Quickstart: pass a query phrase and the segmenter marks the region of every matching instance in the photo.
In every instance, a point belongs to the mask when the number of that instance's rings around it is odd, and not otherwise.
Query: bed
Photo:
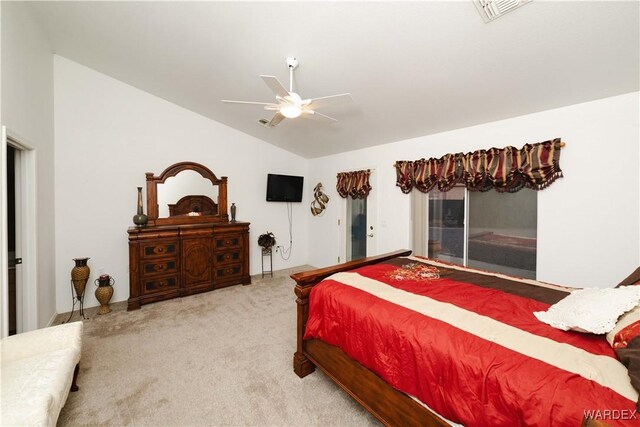
[[[297,347],[293,360],[294,372],[302,378],[319,368],[385,425],[446,426],[448,420],[465,425],[607,425],[586,416],[590,410],[618,410],[618,418],[609,425],[637,425],[636,404],[638,395],[629,382],[628,373],[604,338],[595,335],[559,331],[537,321],[531,313],[549,306],[567,296],[567,288],[491,273],[481,272],[431,260],[410,256],[410,250],[396,252],[293,275],[297,300]]]

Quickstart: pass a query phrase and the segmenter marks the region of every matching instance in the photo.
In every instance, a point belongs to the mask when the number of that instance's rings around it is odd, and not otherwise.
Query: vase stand
[[[273,277],[273,271],[272,252],[272,248],[262,248],[262,278],[264,278],[266,274],[270,274],[270,277]],[[265,264],[264,260],[266,256],[267,257],[269,258],[269,264],[270,270],[265,270]]]
[[[74,290],[73,281],[71,281],[72,303],[72,310],[70,314],[68,319],[61,323],[68,323],[71,319],[75,310],[76,303],[80,304],[79,305],[79,313],[82,319],[86,320],[89,319],[85,316],[84,311],[84,293],[80,296],[73,296],[74,294]]]

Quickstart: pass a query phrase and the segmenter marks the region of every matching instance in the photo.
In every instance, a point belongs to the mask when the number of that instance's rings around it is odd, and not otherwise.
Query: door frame
[[[374,227],[373,231],[374,237],[371,239],[367,239],[367,257],[377,255],[377,238],[379,230],[378,221],[379,213],[379,209],[377,197],[377,193],[373,193],[377,188],[378,175],[376,167],[372,166],[347,170],[346,172],[362,170],[368,170],[371,172],[369,181],[372,189],[367,198],[367,234],[371,233],[370,226]],[[338,260],[339,263],[347,262],[347,198],[340,197],[340,204],[338,222],[339,235]]]
[[[21,215],[16,215],[16,254],[25,261],[16,271],[16,321],[17,333],[38,329],[37,248],[37,243],[36,166],[36,151],[33,145],[23,137],[2,126],[2,134],[0,140],[1,159],[0,164],[0,172],[4,178],[7,173],[7,161],[6,156],[7,144],[16,149],[15,165],[16,169],[16,208]],[[3,230],[0,245],[1,282],[2,302],[0,306],[0,336],[4,337],[8,336],[8,237],[6,232],[8,224],[7,197],[6,179],[2,179],[2,185],[0,190],[3,208],[0,213],[0,220]]]

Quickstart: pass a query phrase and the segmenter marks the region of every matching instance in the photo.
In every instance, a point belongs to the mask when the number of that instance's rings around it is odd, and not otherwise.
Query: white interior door
[[[2,207],[0,210],[0,297],[0,336],[4,338],[8,335],[8,255],[8,246],[7,229],[8,225],[7,200],[7,183],[5,178],[7,173],[7,161],[6,157],[7,151],[7,140],[6,129],[3,125],[1,129],[0,146],[0,175],[3,179],[0,179],[0,203]]]
[[[13,230],[9,230],[13,233],[14,243],[14,247],[10,248],[9,257],[9,268],[13,270],[13,295],[10,296],[14,299],[15,309],[15,318],[14,331],[9,333],[20,333],[25,331],[24,324],[25,316],[23,296],[24,294],[22,255],[26,247],[24,239],[24,234],[23,230],[26,225],[23,219],[23,209],[26,203],[23,196],[23,192],[24,180],[26,177],[23,164],[25,160],[23,152],[19,149],[14,148],[12,151],[14,157],[13,161],[14,177],[13,199],[14,219],[12,225],[10,220],[9,227],[13,226]],[[9,139],[7,144],[12,145],[12,141]],[[10,327],[13,325],[10,320]]]
[[[0,308],[1,312],[2,326],[1,333],[5,336],[9,333],[8,310],[8,267],[15,266],[16,333],[38,329],[37,272],[36,237],[37,233],[36,196],[36,151],[25,139],[7,130],[3,126],[1,149],[2,153],[1,172],[3,177],[7,176],[7,145],[13,146],[15,175],[15,249],[12,257],[17,263],[9,263],[9,257],[7,233],[7,222],[8,216],[6,179],[2,179],[2,207],[1,211],[2,231],[1,248],[2,276],[2,303]]]

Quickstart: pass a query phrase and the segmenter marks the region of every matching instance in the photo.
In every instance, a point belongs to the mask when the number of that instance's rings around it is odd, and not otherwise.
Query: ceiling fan
[[[341,103],[354,101],[350,93],[347,93],[303,100],[297,93],[293,92],[293,71],[298,67],[299,63],[296,58],[286,58],[286,63],[289,69],[290,78],[289,91],[284,87],[275,76],[259,75],[267,85],[275,93],[276,102],[268,103],[262,102],[223,100],[221,102],[228,103],[263,105],[265,110],[275,111],[275,114],[270,121],[263,119],[258,122],[267,127],[274,127],[286,118],[309,117],[316,117],[337,123],[336,119],[316,111],[316,109]]]

